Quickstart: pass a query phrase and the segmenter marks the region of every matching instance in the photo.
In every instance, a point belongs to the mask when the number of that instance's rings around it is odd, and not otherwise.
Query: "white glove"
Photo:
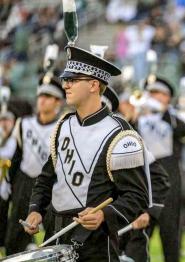
[[[0,185],[0,196],[3,200],[7,201],[11,193],[11,184],[5,179],[4,178]]]

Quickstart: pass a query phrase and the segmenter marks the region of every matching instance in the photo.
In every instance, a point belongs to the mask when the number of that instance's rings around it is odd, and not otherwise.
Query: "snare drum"
[[[31,251],[27,251],[15,254],[7,257],[1,260],[0,261],[9,262],[64,262],[76,262],[78,257],[78,256],[73,247],[74,246],[66,245],[60,245],[56,246],[51,246]]]

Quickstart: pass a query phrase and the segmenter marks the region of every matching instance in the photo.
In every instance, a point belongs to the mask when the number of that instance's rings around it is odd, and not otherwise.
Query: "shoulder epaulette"
[[[116,136],[115,136],[110,145],[107,152],[106,162],[108,174],[112,182],[114,179],[111,171],[123,169],[128,169],[133,168],[144,165],[143,143],[142,140],[136,131],[132,130],[127,130],[119,132]]]

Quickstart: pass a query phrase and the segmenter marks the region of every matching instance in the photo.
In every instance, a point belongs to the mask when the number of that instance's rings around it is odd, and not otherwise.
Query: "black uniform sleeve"
[[[132,169],[122,170],[113,171],[112,174],[114,178],[114,182],[117,189],[118,195],[117,199],[112,204],[107,207],[103,209],[106,224],[108,227],[109,233],[115,233],[121,228],[135,220],[138,215],[144,212],[148,206],[149,201],[148,197],[147,182],[144,172],[143,168],[140,167]]]
[[[15,136],[17,143],[16,149],[12,158],[11,162],[11,166],[9,170],[10,181],[12,185],[13,185],[16,178],[17,172],[20,167],[20,166],[22,159],[23,151],[22,147],[18,141],[18,136],[21,141],[21,145],[22,143],[22,119],[19,119],[19,121],[17,120],[16,124],[12,133],[14,134],[15,131],[15,135],[13,135],[13,137]]]
[[[174,138],[179,140],[185,137],[185,123],[182,121],[180,119],[176,118],[176,127],[174,129]]]
[[[30,201],[29,212],[30,213],[34,211],[39,212],[42,216],[45,214],[46,210],[46,208],[49,204],[51,200],[52,191],[53,185],[55,182],[57,178],[56,174],[55,174],[53,165],[52,160],[50,155],[48,159],[48,160],[43,167],[41,174],[37,177],[36,182],[33,189],[31,199]]]
[[[149,208],[147,211],[153,218],[158,219],[163,208],[167,193],[170,186],[168,173],[166,171],[159,163],[160,162],[156,161],[150,165],[150,170],[152,187],[153,207]]]
[[[9,170],[10,181],[13,186],[16,177],[17,171],[19,168],[21,163],[22,157],[22,150],[18,145],[18,143],[14,154],[11,161],[11,166]]]
[[[163,119],[163,120],[169,123],[173,128],[174,139],[181,140],[184,136],[185,138],[185,123],[176,116],[175,115],[171,115],[168,111],[164,114]]]

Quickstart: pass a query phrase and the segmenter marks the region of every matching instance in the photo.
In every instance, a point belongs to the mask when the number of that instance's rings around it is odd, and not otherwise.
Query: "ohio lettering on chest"
[[[113,126],[106,123],[111,120],[107,119],[96,124],[87,126],[86,127],[79,125],[77,118],[73,116],[63,123],[58,137],[57,154],[57,159],[55,168],[55,172],[57,176],[57,181],[53,187],[52,198],[52,204],[57,211],[62,211],[85,207],[89,192],[89,188],[94,182],[96,178],[96,173],[94,172],[98,163],[98,161],[106,143],[110,136],[119,128],[117,124],[113,122]]]
[[[159,124],[159,122],[147,121],[146,120],[145,127],[147,129],[148,129],[149,134],[150,132],[155,134],[155,135],[160,137],[161,139],[165,138],[168,134],[170,129],[170,126],[163,124],[162,120]]]
[[[169,123],[163,120],[160,114],[151,114],[153,115],[144,116],[140,117],[138,124],[138,129],[146,144],[150,152],[151,151],[152,152],[156,159],[162,158],[164,157],[171,156],[173,152],[173,132],[172,128]]]
[[[83,181],[84,177],[85,176],[81,173],[83,172],[77,172],[73,173],[74,166],[76,162],[76,160],[74,158],[74,149],[70,148],[69,143],[70,145],[70,139],[69,137],[65,137],[61,147],[61,151],[63,152],[65,156],[64,160],[64,164],[65,164],[69,165],[69,169],[67,173],[67,175],[72,176],[72,185],[76,186],[80,186]]]
[[[40,173],[42,169],[43,166],[47,160],[50,152],[50,136],[55,125],[55,122],[52,123],[47,125],[41,125],[38,121],[36,116],[25,118],[22,121],[22,153],[21,170],[25,173],[31,177],[37,177]]]
[[[33,148],[34,148],[38,155],[40,156],[41,160],[45,162],[47,160],[48,156],[48,148],[47,148],[44,146],[43,145],[39,139],[38,136],[35,135],[33,131],[34,130],[28,129],[26,133],[27,142],[28,140],[30,144]]]

